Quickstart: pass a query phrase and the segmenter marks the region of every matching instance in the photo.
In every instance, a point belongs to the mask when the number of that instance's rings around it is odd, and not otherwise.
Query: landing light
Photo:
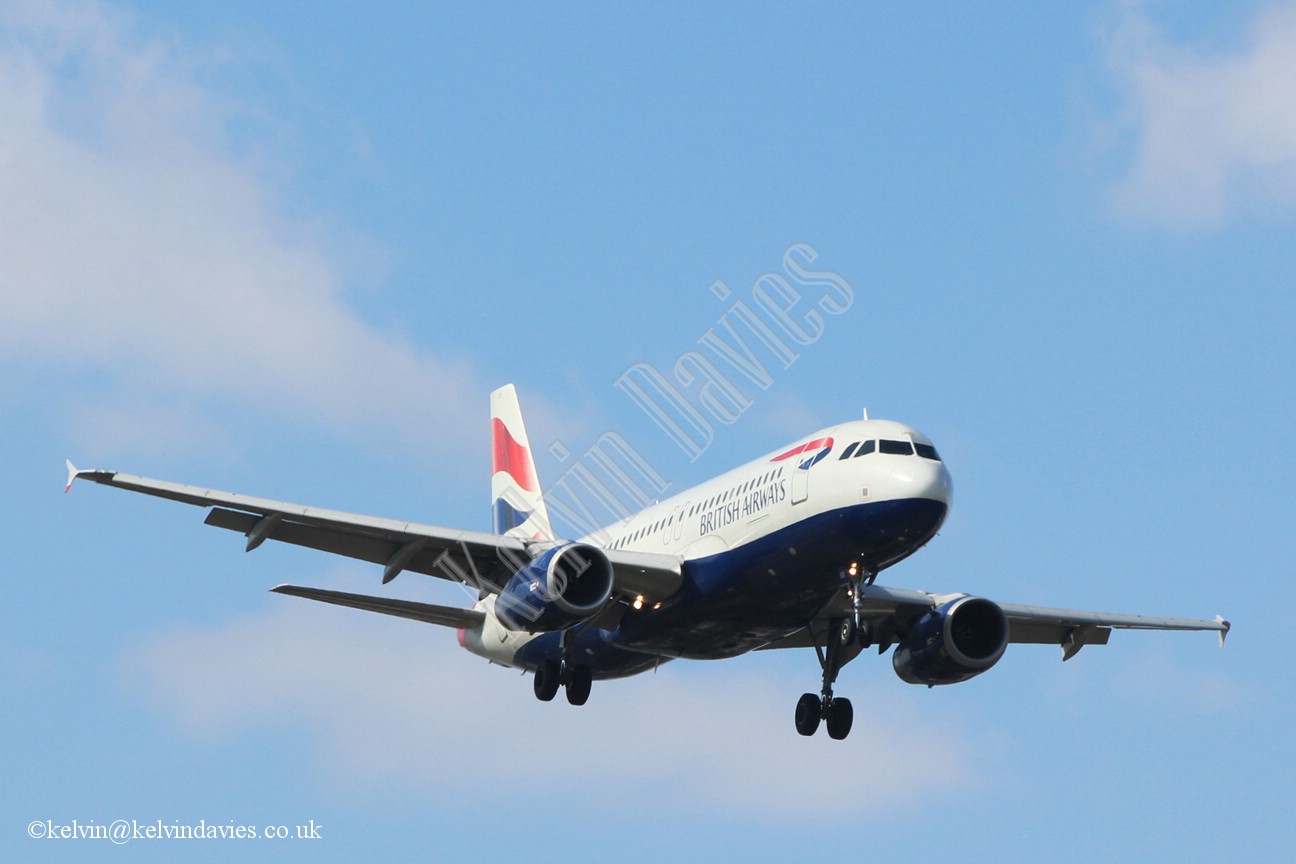
[[[848,571],[849,577],[855,577],[858,573],[858,562],[852,562],[849,567]]]
[[[637,611],[642,609],[645,601],[643,595],[638,595],[634,600],[632,606]]]

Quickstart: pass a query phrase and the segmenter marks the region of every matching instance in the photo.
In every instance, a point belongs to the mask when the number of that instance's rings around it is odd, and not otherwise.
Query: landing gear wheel
[[[828,707],[826,725],[829,737],[835,740],[841,740],[847,737],[851,729],[853,718],[853,709],[849,700],[845,698],[833,698]]]
[[[850,618],[843,619],[837,630],[837,637],[838,643],[843,649],[857,645],[862,649],[871,647],[873,639],[873,624],[868,621],[863,621],[857,624]]]
[[[819,696],[811,693],[805,693],[798,701],[795,714],[795,723],[798,733],[804,736],[812,736],[818,729],[821,718],[821,701]]]
[[[550,701],[554,699],[560,685],[560,670],[557,661],[546,660],[541,662],[534,674],[534,690],[536,698],[542,701]]]
[[[796,707],[796,729],[802,736],[814,735],[822,719],[826,720],[830,737],[837,740],[847,738],[853,721],[853,709],[848,699],[833,697],[833,685],[841,668],[857,654],[856,644],[868,645],[874,637],[872,623],[863,619],[858,582],[851,587],[855,605],[852,616],[827,622],[828,626],[818,631],[811,630],[812,642],[822,669],[822,686],[819,695],[808,693],[801,697]]]
[[[585,704],[589,697],[592,686],[592,673],[589,666],[579,666],[572,667],[570,679],[566,685],[566,694],[568,702],[573,705],[578,706]]]

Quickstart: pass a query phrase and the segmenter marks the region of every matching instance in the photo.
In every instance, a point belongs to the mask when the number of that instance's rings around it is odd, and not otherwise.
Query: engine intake
[[[610,597],[613,585],[612,567],[604,553],[595,547],[584,544],[569,543],[552,547],[535,558],[512,577],[501,592],[495,606],[500,621],[510,630],[532,632],[560,630],[579,624],[600,611]]]
[[[911,684],[925,684],[930,686],[964,682],[989,669],[1000,659],[1007,645],[1009,632],[1006,616],[998,605],[984,598],[964,596],[945,603],[921,616],[909,630],[893,653],[893,667],[900,678]]]

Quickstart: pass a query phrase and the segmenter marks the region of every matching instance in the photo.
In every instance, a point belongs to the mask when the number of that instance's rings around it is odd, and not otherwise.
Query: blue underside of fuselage
[[[682,587],[658,608],[627,610],[616,630],[588,628],[578,633],[573,643],[574,661],[591,667],[596,678],[620,677],[641,672],[671,658],[718,659],[739,655],[796,631],[807,625],[846,583],[845,569],[853,562],[877,572],[913,553],[933,537],[946,515],[945,502],[916,498],[862,504],[818,514],[725,552],[684,562]],[[525,645],[515,657],[515,664],[532,670],[544,659],[560,659],[560,635],[546,632]]]

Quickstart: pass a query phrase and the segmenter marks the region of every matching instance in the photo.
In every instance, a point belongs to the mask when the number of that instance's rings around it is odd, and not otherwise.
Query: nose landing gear
[[[847,698],[833,696],[833,685],[840,669],[859,652],[861,632],[867,632],[867,622],[861,622],[859,627],[850,617],[829,622],[826,650],[822,650],[816,641],[815,648],[822,667],[822,684],[820,694],[807,693],[802,695],[796,706],[795,723],[798,734],[811,737],[817,730],[821,721],[826,721],[828,735],[835,740],[844,739],[850,732],[853,721],[853,707]]]
[[[853,710],[850,700],[833,696],[833,685],[841,668],[874,641],[873,624],[864,617],[865,607],[863,589],[873,584],[877,574],[874,568],[853,563],[841,573],[848,583],[851,602],[851,616],[830,620],[824,638],[827,648],[821,648],[817,637],[812,640],[823,672],[820,695],[805,693],[796,705],[795,723],[798,734],[811,737],[817,730],[821,721],[825,721],[830,738],[842,740],[849,734],[853,721]]]
[[[857,640],[861,648],[867,648],[872,642],[872,633],[869,623],[863,619],[864,601],[862,588],[873,585],[878,572],[870,568],[861,568],[853,563],[847,572],[852,603],[852,617],[842,624],[844,628],[840,637],[843,643],[848,644]]]

